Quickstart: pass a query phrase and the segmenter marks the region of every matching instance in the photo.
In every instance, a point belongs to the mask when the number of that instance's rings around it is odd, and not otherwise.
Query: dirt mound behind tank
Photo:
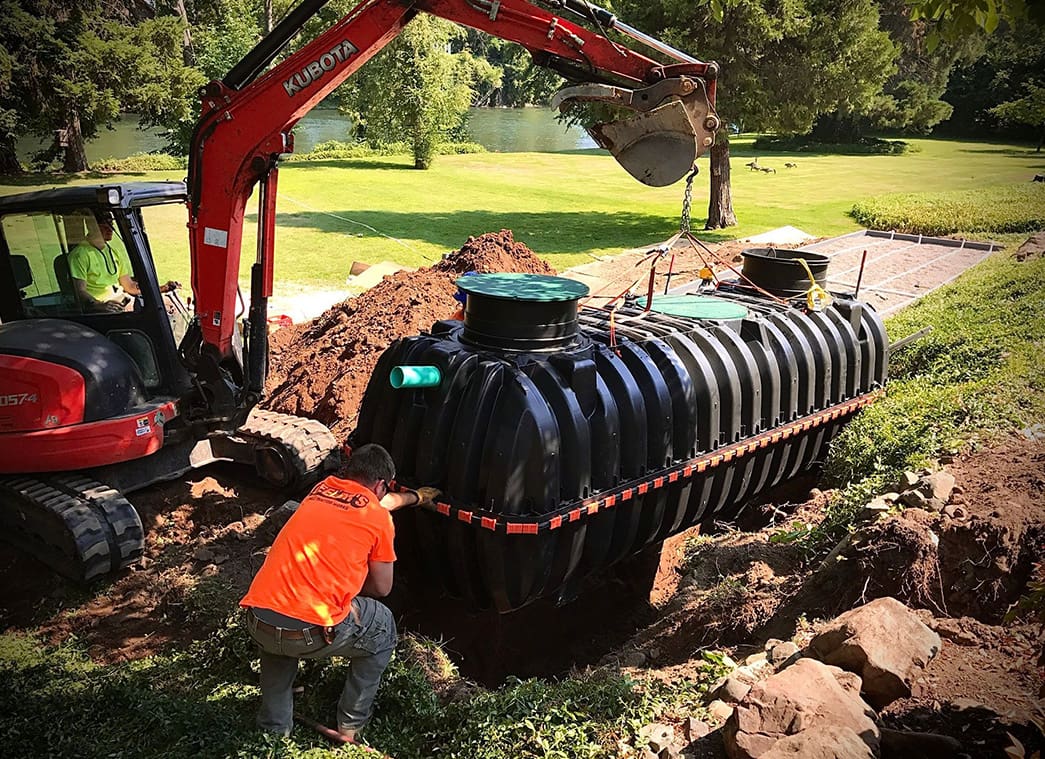
[[[432,267],[392,274],[373,288],[328,310],[312,322],[278,331],[272,342],[272,363],[265,408],[313,418],[327,424],[341,439],[347,436],[355,422],[362,396],[378,358],[394,340],[428,330],[435,321],[452,318],[460,305],[454,300],[456,277],[468,271],[555,274],[554,270],[522,243],[515,241],[510,229],[470,238],[461,249],[449,254]]]

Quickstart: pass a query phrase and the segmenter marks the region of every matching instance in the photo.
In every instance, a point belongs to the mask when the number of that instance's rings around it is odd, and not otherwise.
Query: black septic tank
[[[824,459],[830,439],[885,381],[889,347],[882,321],[871,307],[840,294],[819,313],[744,287],[721,286],[715,295],[679,295],[655,299],[649,310],[633,304],[615,310],[578,307],[588,288],[571,280],[535,275],[474,275],[457,281],[468,297],[463,321],[441,321],[427,334],[396,341],[379,359],[365,394],[352,444],[379,443],[391,451],[402,484],[440,486],[445,496],[431,508],[397,512],[397,525],[427,575],[476,609],[515,610],[539,598],[569,599],[584,579],[690,526],[733,519],[749,498]]]

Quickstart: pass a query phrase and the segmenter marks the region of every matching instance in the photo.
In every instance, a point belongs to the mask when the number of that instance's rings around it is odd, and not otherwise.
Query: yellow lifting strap
[[[809,311],[819,312],[830,306],[833,302],[832,296],[816,282],[815,278],[806,260],[802,258],[795,259],[800,263],[807,273],[811,285],[806,294],[806,300]]]

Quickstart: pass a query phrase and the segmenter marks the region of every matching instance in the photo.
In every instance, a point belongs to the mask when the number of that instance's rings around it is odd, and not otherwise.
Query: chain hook
[[[691,215],[692,193],[693,182],[699,173],[699,167],[695,163],[692,172],[687,176],[682,209],[682,213],[680,225],[680,233],[687,236],[691,231],[690,223]]]

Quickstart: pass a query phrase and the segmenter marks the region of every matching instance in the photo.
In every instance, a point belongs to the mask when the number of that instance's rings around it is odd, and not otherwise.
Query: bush
[[[475,154],[487,152],[486,148],[481,144],[473,142],[451,142],[440,145],[437,151],[439,155],[468,154]]]
[[[885,195],[855,205],[849,214],[867,228],[890,230],[914,234],[941,235],[969,232],[1002,234],[1028,232],[1045,227],[1045,185],[1030,182],[1023,184],[1000,185],[976,190],[929,193]]]
[[[115,173],[131,173],[151,171],[162,171],[185,170],[187,166],[187,158],[163,153],[137,153],[124,158],[107,158],[92,162],[92,170]]]
[[[412,155],[412,147],[406,142],[389,143],[376,146],[361,142],[350,142],[331,140],[317,144],[312,150],[305,153],[288,155],[285,160],[291,162],[302,162],[336,160],[346,160],[384,156]],[[447,155],[485,152],[485,147],[476,143],[461,142],[457,143],[446,143],[439,146],[437,153]]]
[[[290,162],[304,162],[324,160],[342,160],[363,158],[386,154],[381,151],[375,149],[364,143],[329,140],[318,144],[310,151],[304,153],[287,155],[284,160]]]
[[[855,143],[833,143],[817,141],[806,135],[797,136],[760,136],[752,143],[755,150],[765,151],[822,153],[842,155],[900,155],[911,151],[911,146],[903,141],[866,137]]]

